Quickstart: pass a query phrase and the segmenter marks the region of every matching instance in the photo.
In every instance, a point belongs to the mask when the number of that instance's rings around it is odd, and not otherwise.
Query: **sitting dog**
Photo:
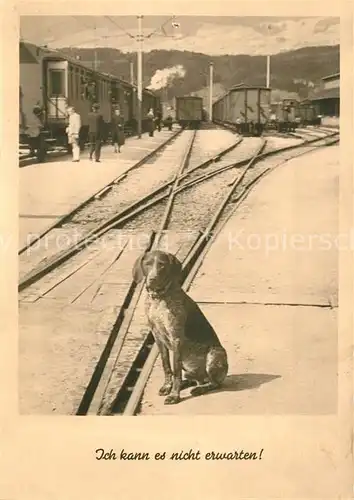
[[[177,404],[180,400],[180,390],[198,385],[190,392],[194,395],[199,395],[219,387],[225,379],[228,369],[227,355],[214,330],[198,306],[184,291],[181,287],[181,277],[182,265],[174,255],[160,251],[150,251],[139,257],[133,268],[133,277],[135,282],[140,283],[145,277],[147,294],[146,307],[147,319],[160,353],[165,377],[165,382],[159,391],[159,395],[166,395],[165,404]],[[170,364],[169,350],[173,351],[173,373]],[[185,373],[185,380],[182,381],[182,368]]]

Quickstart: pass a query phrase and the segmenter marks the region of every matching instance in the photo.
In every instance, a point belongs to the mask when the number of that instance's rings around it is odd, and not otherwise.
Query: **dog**
[[[172,254],[160,251],[150,251],[139,257],[133,266],[133,279],[138,284],[146,277],[146,286],[147,296],[145,308],[149,326],[152,332],[161,356],[165,379],[164,383],[159,391],[159,395],[166,395],[164,404],[175,404],[180,402],[180,391],[189,387],[194,387],[190,393],[198,396],[221,386],[228,372],[228,365],[227,354],[220,342],[213,328],[197,305],[184,291],[181,287],[182,263]],[[173,370],[171,370],[169,351],[173,352]],[[182,368],[186,377],[182,381]]]

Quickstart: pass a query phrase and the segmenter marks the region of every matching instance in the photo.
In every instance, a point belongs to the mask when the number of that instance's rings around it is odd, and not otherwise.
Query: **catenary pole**
[[[138,124],[138,138],[141,138],[142,130],[142,60],[143,44],[142,25],[142,21],[143,15],[137,16],[138,20],[138,35],[137,39],[138,43],[137,60],[137,94],[138,100],[137,98]]]

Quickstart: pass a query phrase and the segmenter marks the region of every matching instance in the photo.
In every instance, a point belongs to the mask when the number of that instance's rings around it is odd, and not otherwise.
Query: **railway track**
[[[324,126],[308,126],[306,127],[298,126],[295,132],[279,132],[274,129],[266,129],[264,133],[265,136],[273,137],[286,138],[297,138],[303,140],[311,139],[313,137],[325,136],[325,135],[334,133],[339,132],[338,130]],[[219,126],[236,133],[236,126],[230,123],[217,122]]]
[[[188,137],[178,166],[172,178],[153,189],[145,196],[98,225],[67,251],[50,261],[41,269],[37,269],[19,284],[20,297],[30,301],[49,294],[72,277],[89,262],[93,262],[97,254],[94,243],[103,237],[107,237],[119,228],[127,232],[142,229],[150,236],[145,249],[164,248],[170,229],[188,229],[192,236],[174,251],[183,263],[184,286],[187,291],[205,254],[217,233],[252,187],[265,175],[281,163],[306,152],[315,147],[329,145],[339,140],[338,132],[321,137],[317,137],[278,149],[267,148],[267,141],[257,138],[238,140],[221,151],[196,164],[190,161],[197,133],[191,132]],[[122,305],[118,313],[109,314],[108,325],[109,335],[77,410],[78,415],[96,414],[103,415],[131,415],[136,414],[144,387],[157,356],[151,333],[144,326],[144,285],[137,286],[131,282],[126,284],[121,301]],[[103,262],[101,274],[107,272],[123,251],[118,248],[112,255],[112,260]],[[196,215],[197,204],[190,202],[192,198],[206,200],[207,209]],[[87,289],[78,293],[71,290],[73,303],[93,284],[89,278]],[[217,196],[212,193],[218,183]],[[206,193],[200,194],[202,189],[207,189]],[[73,259],[79,253],[79,260]]]
[[[149,153],[138,162],[134,164],[126,171],[117,178],[98,191],[92,196],[88,198],[82,203],[67,213],[35,238],[34,238],[26,245],[19,250],[19,256],[25,252],[51,231],[56,228],[61,227],[68,221],[72,220],[75,216],[75,214],[81,211],[88,205],[94,203],[96,199],[100,198],[106,194],[111,188],[117,184],[121,184],[129,175],[151,161],[158,155],[168,146],[175,141],[182,132],[182,129],[179,129],[164,142],[155,149]]]
[[[126,222],[167,196],[174,181],[173,175],[178,165],[178,157],[181,161],[191,133],[193,138],[192,146],[196,137],[197,131],[178,131],[173,140],[166,148],[166,144],[148,158],[143,160],[118,178],[105,188],[104,192],[98,193],[64,216],[29,244],[20,250],[20,267],[22,271],[22,277],[19,288],[20,291],[71,257],[90,242],[104,235],[111,229],[120,227]],[[28,252],[31,246],[40,242],[51,231],[54,235],[54,230],[63,231],[63,237],[73,241],[80,239],[70,247],[57,255],[44,255],[40,252]],[[220,151],[214,151],[212,155],[200,161],[189,172],[193,172],[219,160],[223,156],[230,152],[241,142],[231,137],[226,148]],[[152,176],[146,179],[146,167],[151,167]],[[142,184],[141,176],[144,171],[146,183]],[[38,266],[38,264],[42,264],[38,270],[30,269]],[[139,194],[135,194],[139,186]],[[192,150],[191,146],[189,156]]]
[[[32,266],[32,255],[24,255],[20,260],[21,274],[20,291],[72,256],[82,248],[86,247],[87,241],[91,241],[101,236],[113,228],[123,227],[130,228],[126,224],[150,208],[166,199],[173,183],[173,171],[170,167],[170,163],[175,163],[176,148],[183,150],[180,143],[173,142],[175,146],[167,157],[167,166],[165,160],[157,170],[155,159],[153,174],[144,187],[146,192],[145,196],[141,197],[141,188],[138,197],[134,196],[136,184],[141,184],[140,173],[149,160],[153,161],[157,153],[166,156],[166,143],[140,162],[107,186],[104,190],[90,198],[81,205],[57,221],[37,238],[20,250],[20,256],[32,245],[39,242],[47,234],[57,228],[63,229],[65,238],[73,241],[80,240],[58,255],[42,258],[42,254],[37,252],[35,261]],[[210,180],[217,175],[223,175],[226,179],[230,174],[226,173],[230,168],[242,166],[248,160],[250,143],[255,140],[251,138],[245,141],[241,137],[230,145],[191,167],[187,168],[181,179],[180,191],[185,191],[196,184]],[[272,154],[279,150],[273,146],[266,154]],[[182,132],[177,132],[167,143],[176,138]],[[146,226],[146,216],[142,216],[141,222]],[[316,142],[319,137],[313,137],[308,143]],[[187,140],[185,135],[176,140],[183,141]],[[129,174],[135,174],[134,179],[129,178]],[[37,270],[31,269],[39,266]],[[295,144],[290,149],[299,145]],[[217,161],[219,166],[215,168]]]
[[[112,216],[97,225],[90,231],[85,233],[77,242],[58,254],[50,255],[42,259],[43,265],[36,266],[20,280],[19,291],[22,291],[64,263],[96,240],[102,237],[111,230],[119,228],[132,229],[136,230],[140,223],[144,230],[151,226],[156,227],[151,221],[158,219],[162,207],[158,206],[156,215],[155,206],[167,201],[174,179],[163,183],[158,187]],[[180,185],[177,191],[179,198],[185,198],[182,213],[190,200],[189,194],[184,193],[201,183],[213,187],[209,190],[210,202],[215,201],[213,194],[216,175],[219,183],[224,184],[228,182],[232,173],[227,171],[244,166],[248,162],[247,147],[242,153],[242,138],[216,155],[195,166],[180,176]],[[324,138],[315,138],[305,141],[302,147],[312,147],[315,143],[320,144],[322,139],[331,141],[337,137],[338,133],[333,133]],[[297,144],[278,149],[271,148],[265,155],[272,155],[282,151],[287,152],[302,146]],[[64,236],[70,240],[74,240],[73,235],[69,226],[69,232],[65,231]],[[31,264],[31,259],[25,259],[25,271]],[[236,154],[237,161],[233,157],[230,162],[229,155],[230,151]],[[63,226],[63,219],[52,228]],[[193,140],[187,154],[190,156]],[[220,161],[219,166],[215,169],[215,162]],[[210,214],[212,203],[208,203]],[[42,258],[43,256],[40,252],[36,257]],[[251,141],[246,141],[248,146]],[[80,233],[75,235],[81,237]],[[133,226],[130,221],[134,221]]]

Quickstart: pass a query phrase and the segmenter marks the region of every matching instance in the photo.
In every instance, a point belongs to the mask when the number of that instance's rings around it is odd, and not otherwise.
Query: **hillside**
[[[170,99],[176,95],[186,95],[198,92],[203,92],[208,85],[209,63],[214,62],[214,81],[219,92],[241,82],[259,85],[265,84],[266,76],[266,58],[262,56],[236,55],[209,56],[205,54],[186,51],[177,51],[155,50],[143,55],[144,86],[148,86],[157,70],[174,71],[166,69],[182,66],[186,72],[183,77],[170,78],[168,89],[164,91],[164,98]],[[334,46],[307,47],[277,54],[271,57],[271,87],[282,94],[295,93],[302,98],[307,97],[309,91],[323,76],[337,72],[339,68],[339,45]],[[129,57],[133,62],[136,69],[136,56],[126,54],[116,49],[108,48],[96,48],[97,66],[100,71],[111,73],[129,81]],[[81,60],[93,66],[95,56],[94,49],[82,49],[60,49],[72,56],[79,56]],[[159,85],[155,85],[155,90],[159,90]]]

